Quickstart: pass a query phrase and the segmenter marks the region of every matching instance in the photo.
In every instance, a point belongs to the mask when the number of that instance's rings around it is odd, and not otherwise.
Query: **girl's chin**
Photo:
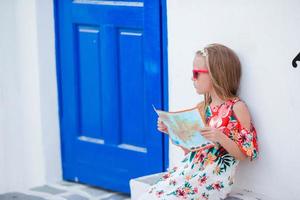
[[[202,91],[196,90],[198,94],[204,94]]]

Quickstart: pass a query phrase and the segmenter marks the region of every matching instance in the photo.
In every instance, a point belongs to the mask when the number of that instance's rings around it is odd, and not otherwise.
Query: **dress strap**
[[[240,101],[244,102],[242,101],[244,100],[240,99],[240,97],[237,97],[235,98],[231,100],[230,99],[231,104],[230,108],[231,106],[231,110],[232,109],[235,103],[239,102]]]

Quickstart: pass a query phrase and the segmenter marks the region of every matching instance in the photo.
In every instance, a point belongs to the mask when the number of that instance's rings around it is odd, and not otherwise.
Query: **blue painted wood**
[[[163,0],[161,2],[161,11],[160,9],[161,15],[161,21],[162,41],[162,61],[163,65],[162,70],[163,77],[162,75],[163,81],[162,79],[163,85],[163,101],[162,106],[163,104],[163,110],[169,110],[169,106],[168,101],[169,103],[168,76],[168,39],[167,34],[168,36],[167,27],[167,1]],[[169,139],[168,135],[164,135],[163,139],[164,145],[164,171],[166,171],[169,167]]]
[[[128,1],[123,1],[55,0],[56,24],[57,76],[59,95],[59,104],[63,174],[63,179],[76,181],[123,192],[129,192],[129,179],[163,171],[166,164],[166,140],[163,135],[156,130],[156,115],[152,108],[152,103],[158,108],[166,108],[167,80],[166,61],[166,36],[162,39],[162,14],[160,0]]]

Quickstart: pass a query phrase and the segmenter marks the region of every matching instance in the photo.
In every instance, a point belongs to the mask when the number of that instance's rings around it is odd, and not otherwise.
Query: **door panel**
[[[63,175],[64,179],[77,181],[118,191],[129,192],[129,179],[164,170],[164,147],[163,135],[156,130],[156,116],[152,109],[152,103],[157,107],[162,107],[163,97],[161,42],[160,5],[158,0],[138,1],[120,1],[56,0],[56,17],[59,66],[58,81],[59,85]]]

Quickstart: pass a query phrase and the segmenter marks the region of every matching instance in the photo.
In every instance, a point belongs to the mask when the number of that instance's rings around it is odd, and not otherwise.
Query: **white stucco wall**
[[[234,49],[239,56],[243,65],[243,75],[241,85],[241,98],[247,102],[258,132],[260,151],[260,156],[258,160],[252,163],[246,162],[241,163],[238,170],[236,185],[241,188],[246,188],[276,199],[287,199],[292,200],[299,199],[300,170],[300,160],[298,159],[300,135],[299,120],[298,112],[300,111],[300,68],[293,68],[291,62],[300,50],[299,36],[300,4],[299,0],[284,0],[248,1],[232,0],[228,1],[216,0],[211,1],[205,0],[192,0],[188,1],[178,0],[169,0],[167,5],[168,13],[168,41],[169,71],[169,104],[170,110],[176,110],[193,106],[204,98],[195,93],[191,80],[192,59],[196,50],[210,43],[222,43]],[[170,149],[170,162],[171,166],[179,162],[182,157],[182,152],[171,144]]]
[[[41,123],[43,138],[43,148],[45,159],[46,182],[53,182],[62,179],[61,158],[60,140],[59,119],[58,93],[57,88],[55,45],[55,36],[53,0],[43,0],[45,1],[36,0],[37,33],[38,47],[38,58],[39,72],[41,112]]]
[[[1,87],[0,106],[1,110],[0,115],[1,122],[0,129],[0,193],[15,190],[41,185],[49,181],[58,180],[61,178],[58,121],[58,113],[56,83],[54,48],[54,21],[52,0],[45,1],[31,0],[5,0],[0,2],[0,19],[1,23],[0,50],[0,79]]]
[[[208,43],[219,42],[229,46],[237,52],[242,62],[244,71],[241,86],[241,96],[248,104],[259,135],[260,149],[260,158],[253,163],[241,163],[237,176],[237,185],[278,199],[298,199],[299,193],[300,176],[298,172],[300,165],[297,154],[299,151],[300,129],[297,125],[299,118],[296,112],[300,110],[300,96],[298,92],[300,85],[300,68],[294,69],[291,65],[291,60],[299,51],[299,40],[300,30],[297,23],[300,19],[300,4],[298,0],[254,1],[243,1],[233,0],[227,1],[215,0],[211,1],[199,0],[168,0],[168,4],[169,98],[170,110],[177,110],[193,106],[203,98],[195,93],[190,79],[194,52]],[[30,187],[61,178],[57,96],[55,68],[54,39],[53,4],[51,0],[44,1],[32,0],[6,0],[0,2],[0,19],[2,27],[0,34],[0,174],[0,193],[8,191]],[[181,160],[182,154],[176,147],[170,146],[170,164],[174,165]]]

